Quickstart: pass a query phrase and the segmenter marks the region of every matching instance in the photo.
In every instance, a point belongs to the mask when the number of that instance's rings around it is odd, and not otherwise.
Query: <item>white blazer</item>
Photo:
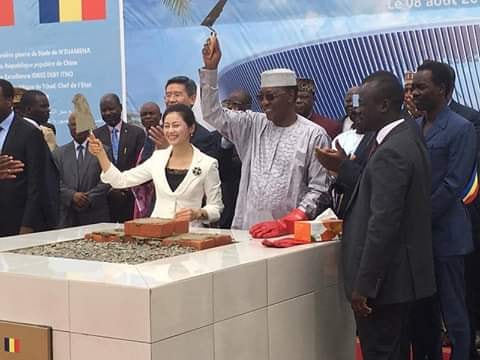
[[[220,180],[217,160],[203,153],[192,145],[193,149],[193,155],[192,162],[185,177],[176,190],[172,191],[167,181],[165,171],[173,147],[161,150],[156,150],[150,158],[138,166],[127,171],[121,172],[112,164],[108,170],[101,174],[101,180],[115,188],[127,188],[139,185],[152,180],[155,186],[156,198],[155,206],[151,217],[172,219],[179,210],[187,208],[201,208],[203,198],[206,194],[206,204],[203,208],[208,214],[208,221],[213,222],[218,220],[223,209]]]

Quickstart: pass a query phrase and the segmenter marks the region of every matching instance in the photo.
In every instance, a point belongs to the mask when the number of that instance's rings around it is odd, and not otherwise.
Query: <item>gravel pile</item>
[[[87,260],[115,263],[139,264],[160,259],[184,254],[194,252],[195,249],[176,245],[166,246],[162,246],[161,241],[155,240],[140,240],[126,241],[98,242],[90,240],[80,239],[56,243],[9,251],[12,253],[31,255]]]

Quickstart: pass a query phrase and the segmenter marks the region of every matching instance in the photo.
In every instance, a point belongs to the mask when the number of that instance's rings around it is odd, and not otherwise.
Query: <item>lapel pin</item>
[[[201,175],[202,172],[200,167],[197,167],[193,168],[193,173],[196,177],[197,176]]]

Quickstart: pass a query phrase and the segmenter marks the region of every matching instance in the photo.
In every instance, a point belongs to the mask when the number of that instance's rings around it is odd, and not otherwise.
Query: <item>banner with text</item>
[[[121,0],[1,0],[0,5],[0,77],[8,80],[16,87],[41,90],[48,95],[51,109],[50,122],[56,125],[59,143],[63,144],[71,140],[66,124],[68,116],[73,107],[72,100],[75,93],[83,93],[89,102],[96,120],[100,120],[98,103],[101,96],[108,92],[114,92],[124,99],[123,40],[123,24]]]
[[[300,76],[314,79],[316,84],[316,96],[315,111],[333,118],[343,117],[343,97],[347,88],[358,83],[368,74],[379,69],[391,70],[401,78],[406,70],[414,70],[425,58],[449,62],[456,71],[458,79],[455,96],[461,103],[480,109],[480,0],[365,0],[361,1],[343,0],[320,1],[302,0],[254,0],[234,1],[226,1],[222,14],[214,25],[219,37],[223,54],[220,66],[220,91],[223,98],[236,88],[245,88],[253,95],[258,92],[260,72],[275,67],[290,67]],[[163,105],[164,84],[171,76],[186,75],[198,81],[198,69],[202,64],[201,49],[211,30],[199,25],[218,0],[192,0],[189,7],[179,14],[159,0],[125,0],[125,29],[128,100],[128,111],[136,112],[144,101],[154,100]]]

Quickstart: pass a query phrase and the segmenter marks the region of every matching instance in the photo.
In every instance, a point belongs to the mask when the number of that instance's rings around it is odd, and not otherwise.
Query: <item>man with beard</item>
[[[298,220],[311,219],[329,205],[330,197],[328,192],[330,181],[327,171],[314,157],[314,147],[329,147],[329,139],[324,129],[297,114],[295,108],[297,85],[295,73],[288,69],[277,69],[264,72],[261,76],[261,87],[258,99],[265,113],[233,111],[222,108],[219,99],[217,79],[217,70],[221,55],[219,44],[217,39],[207,41],[202,51],[204,66],[200,71],[202,109],[204,120],[216,128],[219,133],[234,144],[242,162],[242,170],[239,194],[232,228],[249,229],[252,236],[259,238],[268,238],[293,233],[293,223]]]
[[[113,162],[118,169],[122,171],[128,170],[136,166],[137,159],[145,141],[145,132],[139,127],[121,121],[122,107],[120,100],[116,94],[106,94],[101,98],[100,105],[100,109],[102,118],[106,124],[94,131],[95,136],[101,140],[101,142],[111,148],[113,157]],[[134,196],[130,189],[111,189],[108,195],[108,199],[110,214],[112,221],[122,223],[133,218],[134,200]]]
[[[448,107],[449,97],[454,86],[448,65],[434,61],[425,61],[417,70],[413,79],[413,90],[412,94],[415,106],[419,111],[423,111],[425,115],[416,120],[425,138],[432,165],[432,224],[435,267],[439,302],[446,328],[452,344],[452,360],[464,360],[469,358],[470,335],[468,315],[465,300],[465,256],[473,250],[472,230],[470,220],[463,201],[463,192],[469,181],[476,162],[476,137],[473,125]],[[429,307],[425,307],[425,311],[429,310],[431,319],[439,317],[436,304],[433,300]],[[431,321],[431,328],[422,330],[434,334],[440,334],[439,321]],[[442,344],[436,344],[437,348]]]
[[[335,121],[313,111],[315,99],[315,82],[311,79],[297,79],[298,91],[296,102],[296,109],[297,113],[324,128],[331,139],[335,138],[342,130],[341,124]]]

